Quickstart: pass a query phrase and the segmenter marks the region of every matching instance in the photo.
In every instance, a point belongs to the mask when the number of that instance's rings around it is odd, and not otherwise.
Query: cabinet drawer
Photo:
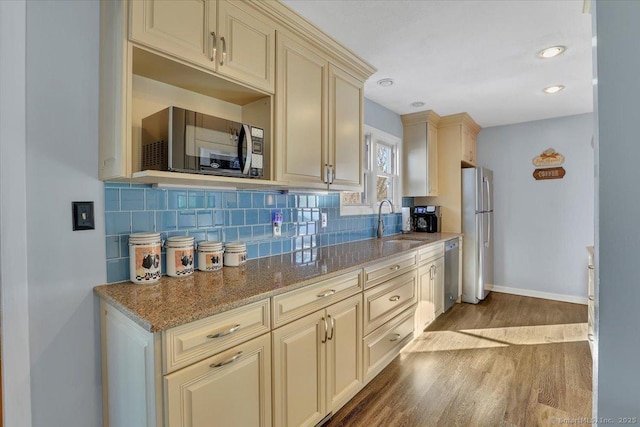
[[[324,308],[333,303],[348,297],[362,290],[362,278],[361,269],[329,279],[323,280],[315,284],[280,295],[272,297],[273,327],[275,328],[302,317],[317,310]]]
[[[418,255],[420,265],[421,264],[431,261],[440,257],[444,256],[444,243],[438,243],[419,250]]]
[[[369,333],[410,306],[417,302],[417,271],[413,271],[392,279],[374,288],[369,289],[364,292],[364,335]]]
[[[403,273],[413,268],[417,265],[417,252],[411,252],[394,258],[375,265],[370,266],[365,268],[365,289],[375,285],[395,276]]]
[[[365,382],[369,381],[383,369],[413,337],[414,325],[415,306],[414,306],[378,329],[364,339],[364,358]]]
[[[269,332],[269,299],[261,301],[180,326],[164,331],[162,336],[163,354],[163,373],[166,374],[220,352],[260,335]]]

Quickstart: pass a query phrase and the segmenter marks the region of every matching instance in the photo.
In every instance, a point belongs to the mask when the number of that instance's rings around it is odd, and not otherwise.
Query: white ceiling
[[[591,15],[582,13],[583,0],[504,0],[492,1],[470,0],[283,0],[283,2],[376,67],[378,71],[364,84],[366,97],[400,114],[432,109],[442,116],[466,111],[483,127],[523,122],[588,112],[592,111]],[[567,46],[566,53],[555,58],[543,60],[536,56],[541,49],[558,44]],[[543,93],[542,88],[557,84],[565,85],[565,90],[553,95]],[[393,78],[396,84],[386,88],[377,85],[376,81],[383,78]],[[415,101],[424,101],[425,107],[414,108],[409,105]]]

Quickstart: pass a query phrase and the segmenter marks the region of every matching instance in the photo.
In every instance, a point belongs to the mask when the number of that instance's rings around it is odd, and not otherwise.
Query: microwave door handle
[[[241,128],[237,143],[237,147],[238,157],[240,165],[240,170],[243,175],[248,175],[250,169],[251,163],[252,143],[248,125],[243,124]],[[243,150],[243,141],[245,137],[247,140],[247,148],[246,159],[245,161]]]
[[[246,125],[242,125],[244,132],[245,130],[245,135],[247,142],[247,148],[245,164],[243,170],[243,175],[249,175],[252,163],[252,158],[253,146],[251,133],[249,125],[244,124]]]

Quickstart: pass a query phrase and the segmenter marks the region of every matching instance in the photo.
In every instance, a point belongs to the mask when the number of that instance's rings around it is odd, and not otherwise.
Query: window
[[[377,209],[380,202],[385,199],[391,200],[398,212],[401,205],[401,185],[399,173],[400,144],[401,140],[399,138],[374,128],[365,125],[364,133],[363,186],[363,192],[343,192],[341,196],[341,215],[352,215],[377,213]]]

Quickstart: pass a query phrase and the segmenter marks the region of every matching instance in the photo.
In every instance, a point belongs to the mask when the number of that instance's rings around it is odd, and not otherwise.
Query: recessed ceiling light
[[[410,106],[415,108],[422,107],[426,104],[423,102],[417,101],[419,102],[414,102],[410,104]]]
[[[394,83],[393,79],[389,78],[385,78],[377,81],[377,83],[379,86],[386,87],[392,86]]]
[[[547,48],[539,52],[538,56],[541,58],[546,59],[554,57],[563,53],[566,49],[564,46],[554,46]]]
[[[548,94],[553,94],[558,92],[564,89],[565,87],[562,85],[555,85],[553,86],[547,87],[543,89],[544,92]]]

